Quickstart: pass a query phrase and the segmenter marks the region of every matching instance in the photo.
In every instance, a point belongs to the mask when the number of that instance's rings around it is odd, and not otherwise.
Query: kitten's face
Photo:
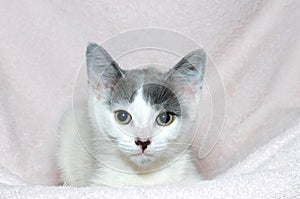
[[[173,96],[163,96],[165,94],[165,88],[159,84],[150,83],[150,84],[141,85],[139,89],[138,87],[133,94],[132,101],[123,100],[113,102],[111,108],[106,112],[109,116],[106,123],[110,123],[110,136],[114,138],[119,149],[127,155],[131,160],[140,165],[146,164],[152,161],[167,149],[170,142],[174,141],[178,135],[181,124],[181,109],[178,100],[175,95]],[[158,96],[150,96],[154,94],[146,87],[152,87],[157,91],[156,95],[162,95],[161,103],[157,104],[152,99]],[[177,107],[170,108],[163,103],[169,103],[174,105]]]
[[[194,51],[188,55],[169,71],[164,73],[152,68],[126,71],[120,69],[104,49],[95,44],[90,44],[87,51],[87,60],[91,98],[93,98],[94,103],[92,108],[100,131],[106,135],[116,146],[119,150],[133,162],[140,167],[154,163],[162,158],[173,158],[177,155],[180,155],[188,145],[193,132],[193,128],[197,118],[197,113],[198,101],[201,91],[202,77],[204,72],[205,54],[201,51]]]

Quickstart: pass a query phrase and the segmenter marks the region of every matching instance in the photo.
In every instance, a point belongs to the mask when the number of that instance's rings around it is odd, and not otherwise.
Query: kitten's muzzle
[[[144,153],[144,150],[148,149],[147,148],[151,143],[151,142],[148,138],[146,141],[142,141],[138,139],[135,141],[135,144],[141,148]]]

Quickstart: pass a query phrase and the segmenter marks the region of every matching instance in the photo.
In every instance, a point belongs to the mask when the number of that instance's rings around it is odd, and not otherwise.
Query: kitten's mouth
[[[136,156],[149,157],[153,157],[153,154],[148,153],[145,151],[141,151],[133,154],[131,155]]]

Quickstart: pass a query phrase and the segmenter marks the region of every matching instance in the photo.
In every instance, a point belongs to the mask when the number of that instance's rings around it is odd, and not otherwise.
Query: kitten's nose
[[[135,144],[140,147],[141,147],[142,151],[144,151],[151,143],[151,142],[149,139],[145,141],[137,140],[136,139]]]

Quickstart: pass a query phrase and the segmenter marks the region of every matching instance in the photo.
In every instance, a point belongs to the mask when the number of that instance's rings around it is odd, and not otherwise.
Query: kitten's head
[[[201,95],[202,86],[205,63],[205,54],[203,50],[196,50],[191,52],[176,64],[173,68],[166,72],[161,72],[153,68],[149,68],[123,71],[106,51],[97,44],[91,43],[87,48],[86,54],[87,60],[90,100],[90,113],[96,124],[96,128],[108,137],[122,153],[138,166],[141,167],[153,164],[158,164],[159,160],[166,159],[170,160],[182,153],[182,150],[186,149],[191,139],[194,125],[197,120],[198,101]]]

